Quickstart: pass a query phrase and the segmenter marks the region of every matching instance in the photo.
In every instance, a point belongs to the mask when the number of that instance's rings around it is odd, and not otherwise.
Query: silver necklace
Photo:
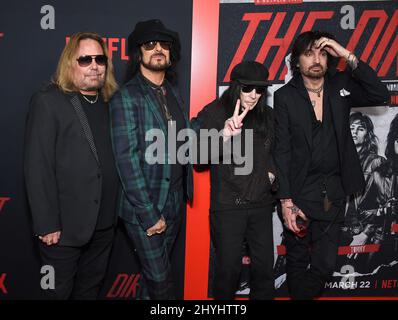
[[[316,93],[318,97],[320,97],[320,93],[322,92],[324,84],[323,86],[323,84],[318,88],[314,89],[306,87],[307,91],[311,92]]]
[[[96,97],[93,101],[89,99],[83,94],[82,95],[85,100],[91,104],[93,104],[97,102],[98,100],[99,95],[97,91],[96,96]]]

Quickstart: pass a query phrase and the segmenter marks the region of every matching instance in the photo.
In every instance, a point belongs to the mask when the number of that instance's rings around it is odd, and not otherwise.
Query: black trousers
[[[214,299],[234,299],[238,284],[242,263],[242,248],[245,237],[248,244],[250,253],[250,299],[272,299],[274,296],[274,285],[273,266],[274,258],[272,218],[273,206],[259,208],[232,210],[211,212],[210,217],[211,234],[216,253],[215,264],[215,271],[213,293]]]
[[[53,266],[55,273],[55,289],[49,289],[45,290],[47,299],[67,300],[65,299],[82,300],[91,300],[96,299],[102,284],[106,271],[113,241],[115,230],[113,227],[107,229],[95,231],[91,239],[86,245],[79,247],[73,247],[56,245],[48,246],[40,241],[39,248],[42,264]]]
[[[344,202],[340,202],[338,206],[333,206],[332,209],[337,215],[337,219],[330,221],[324,221],[311,219],[306,236],[301,238],[296,235],[285,227],[284,233],[286,244],[286,263],[287,283],[290,296],[293,299],[307,300],[312,299],[321,295],[326,283],[331,277],[334,271],[336,265],[338,249],[343,222],[340,217],[344,214]],[[310,216],[311,210],[323,210],[323,204],[320,202],[302,201],[295,201],[295,204],[306,214]]]

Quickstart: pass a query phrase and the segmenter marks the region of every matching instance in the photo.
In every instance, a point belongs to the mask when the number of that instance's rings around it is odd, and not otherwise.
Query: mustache
[[[151,58],[156,57],[162,57],[166,58],[166,56],[164,54],[160,53],[155,53],[157,54],[153,54],[151,57]]]
[[[313,65],[308,69],[316,68],[320,68],[323,69],[323,66],[321,64],[318,63]]]

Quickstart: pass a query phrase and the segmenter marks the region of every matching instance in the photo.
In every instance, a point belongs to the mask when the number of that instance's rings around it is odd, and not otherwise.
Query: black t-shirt
[[[175,133],[177,137],[180,131],[186,128],[185,120],[181,109],[174,95],[170,86],[166,84],[166,93],[167,107],[172,117],[173,127],[175,124]],[[171,170],[170,189],[175,191],[181,189],[183,178],[183,166],[179,162],[177,156],[176,159],[176,163],[171,165]],[[176,140],[176,156],[179,148],[185,142]]]
[[[170,85],[165,80],[161,86],[155,84],[141,74],[142,77],[154,92],[157,99],[159,109],[165,122],[166,128],[175,130],[175,137],[173,138],[176,148],[173,152],[169,145],[169,149],[175,154],[168,155],[173,158],[174,156],[174,163],[171,164],[170,189],[172,191],[179,191],[183,188],[184,166],[179,163],[177,156],[178,149],[185,141],[177,141],[176,138],[181,130],[186,128],[186,124],[183,113],[174,94]],[[172,127],[168,126],[168,121],[173,121]],[[166,134],[170,135],[171,131]]]
[[[110,133],[110,125],[108,104],[103,101],[102,97],[98,97],[98,101],[92,104],[88,102],[80,94],[80,99],[90,127],[92,132],[99,159],[102,178],[102,187],[100,207],[98,217],[96,228],[98,230],[104,229],[112,226],[115,221],[118,187],[118,178],[112,147]],[[87,99],[94,101],[93,96],[86,96]],[[101,175],[96,178],[101,178]]]
[[[323,104],[323,122],[317,120],[314,110],[311,105],[311,111],[312,117],[311,121],[312,125],[312,138],[311,161],[306,179],[299,198],[315,201],[321,201],[325,196],[325,192],[330,200],[336,200],[345,198],[341,176],[337,140],[330,108],[331,108],[327,93],[324,91]]]

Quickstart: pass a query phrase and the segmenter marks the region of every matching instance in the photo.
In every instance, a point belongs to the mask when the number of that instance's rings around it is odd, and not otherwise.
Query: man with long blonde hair
[[[72,36],[62,52],[52,83],[32,96],[26,126],[24,167],[27,193],[32,215],[34,233],[37,237],[40,255],[43,265],[54,267],[55,285],[46,290],[49,298],[60,299],[96,299],[106,270],[113,239],[116,219],[116,206],[119,184],[112,150],[109,125],[108,102],[117,87],[113,72],[112,62],[108,56],[106,45],[97,33],[79,32]]]

